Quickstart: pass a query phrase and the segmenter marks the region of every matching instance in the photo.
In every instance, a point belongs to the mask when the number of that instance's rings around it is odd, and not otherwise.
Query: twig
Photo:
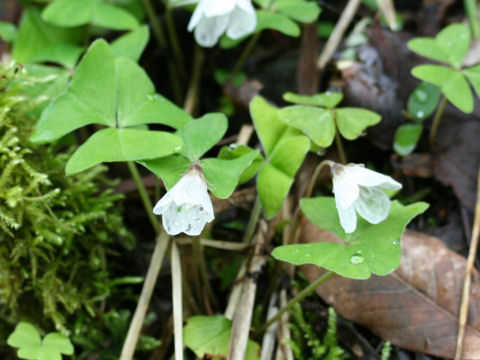
[[[333,31],[323,49],[318,59],[317,64],[319,70],[323,70],[326,65],[333,55],[337,48],[353,18],[362,0],[349,0],[344,10]]]
[[[247,145],[250,140],[251,136],[253,135],[254,129],[253,125],[249,124],[243,124],[241,128],[238,135],[237,136],[236,143],[240,145]]]
[[[377,4],[381,11],[385,17],[390,28],[393,31],[397,30],[397,25],[395,8],[394,5],[393,0],[377,0]]]
[[[206,239],[199,239],[201,246],[206,246],[223,250],[236,251],[243,251],[249,248],[251,246],[244,243],[238,243],[225,241]],[[182,238],[176,241],[178,245],[191,245],[194,241],[190,238]]]
[[[136,346],[143,323],[152,295],[159,273],[163,260],[169,240],[169,236],[163,231],[157,238],[155,248],[150,263],[142,290],[134,315],[130,324],[126,339],[121,352],[120,360],[131,360],[135,351]]]
[[[265,238],[267,229],[267,224],[262,219],[259,223],[259,227],[256,238],[255,251],[248,269],[248,273],[244,286],[244,291],[242,296],[242,300],[236,310],[232,326],[232,330],[229,345],[229,350],[227,360],[244,360],[248,341],[252,317],[257,285],[256,275],[258,274],[265,263],[267,259],[262,254],[264,249],[266,240]]]
[[[178,248],[175,242],[173,241],[171,251],[171,261],[172,283],[173,316],[174,322],[174,334],[175,360],[183,360],[183,314],[182,291],[182,279],[180,258]]]
[[[271,360],[276,341],[276,337],[275,335],[277,331],[278,325],[276,324],[272,324],[265,333],[262,343],[260,360]],[[277,301],[278,296],[275,292],[271,297],[268,307],[267,316],[269,318],[274,316],[278,312],[278,308],[275,304]]]
[[[477,181],[477,195],[475,211],[474,222],[472,230],[472,234],[469,252],[465,272],[465,276],[462,297],[459,314],[459,327],[457,339],[457,343],[455,356],[455,360],[459,360],[462,358],[464,337],[467,320],[469,303],[470,297],[471,279],[480,236],[480,168],[479,170]]]
[[[278,328],[279,336],[279,345],[277,348],[277,355],[276,359],[283,356],[283,359],[290,360],[294,360],[293,353],[291,347],[285,340],[289,340],[291,339],[289,323],[289,313],[285,312],[281,317],[279,321],[279,330]],[[285,307],[287,303],[287,299],[286,290],[282,289],[280,293],[280,306]],[[280,355],[280,351],[282,354]]]

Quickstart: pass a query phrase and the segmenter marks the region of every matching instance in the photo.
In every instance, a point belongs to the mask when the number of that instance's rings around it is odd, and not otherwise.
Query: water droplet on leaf
[[[420,89],[416,89],[414,93],[414,96],[417,101],[421,103],[425,103],[426,102],[428,98],[428,94],[424,91]]]
[[[364,259],[362,256],[355,254],[357,255],[353,255],[350,260],[350,263],[356,265],[356,264],[360,264],[363,263]]]

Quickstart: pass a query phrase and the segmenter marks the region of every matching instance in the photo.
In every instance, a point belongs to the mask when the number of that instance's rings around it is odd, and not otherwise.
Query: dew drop
[[[156,97],[155,95],[149,95],[151,94],[147,95],[147,100],[151,102],[155,101]]]
[[[419,89],[414,92],[414,96],[417,101],[421,103],[425,103],[427,101],[428,97],[427,93],[424,91]]]
[[[182,147],[180,144],[178,147],[177,145],[174,149],[174,152],[179,152],[182,148]]]
[[[399,245],[399,241],[393,241],[393,243],[391,244],[395,245]]]
[[[360,264],[363,263],[364,259],[362,256],[356,254],[354,255],[350,258],[350,263],[356,265],[356,264]]]
[[[417,115],[418,118],[423,118],[425,114],[424,115],[424,111],[420,110],[421,111],[418,111],[416,115]]]

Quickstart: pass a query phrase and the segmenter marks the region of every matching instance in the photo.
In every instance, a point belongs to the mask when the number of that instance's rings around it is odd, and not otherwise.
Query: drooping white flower
[[[333,178],[333,189],[340,222],[346,233],[351,233],[355,231],[357,223],[357,213],[364,219],[373,224],[378,224],[387,218],[390,210],[391,201],[382,189],[398,190],[402,188],[402,185],[390,177],[368,169],[359,164],[352,164],[344,165],[332,163],[331,167]]]
[[[254,8],[250,0],[200,0],[190,20],[188,27],[189,32],[195,29],[194,35],[197,43],[204,47],[213,47],[224,32],[232,39],[238,39],[252,32],[256,28],[257,18]]]
[[[214,218],[214,214],[211,200],[208,194],[207,185],[203,175],[202,169],[197,165],[193,165],[187,172],[158,202],[155,206],[153,212],[158,215],[162,215],[162,224],[169,235],[176,235],[182,232],[192,236],[198,236],[202,231],[206,223],[211,222]]]

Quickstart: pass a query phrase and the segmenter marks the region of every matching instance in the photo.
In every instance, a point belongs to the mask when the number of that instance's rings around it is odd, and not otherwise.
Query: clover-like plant
[[[74,348],[69,338],[61,334],[55,332],[49,333],[42,339],[38,330],[31,324],[24,322],[20,322],[16,327],[13,333],[7,338],[7,344],[18,349],[17,354],[19,358],[30,360],[62,360],[62,354],[67,355],[74,355]]]
[[[470,32],[467,25],[459,23],[455,23],[446,27],[438,33],[435,38],[425,37],[421,37],[410,40],[407,45],[409,49],[418,54],[432,60],[442,63],[442,65],[431,64],[415,66],[412,70],[412,75],[419,79],[435,85],[439,88],[444,97],[438,107],[437,113],[433,121],[430,138],[432,146],[434,141],[440,120],[447,100],[458,109],[465,113],[471,113],[474,108],[473,94],[470,85],[473,87],[478,97],[480,94],[480,65],[464,68],[462,65],[470,45],[471,39]]]
[[[147,75],[133,60],[125,57],[115,58],[110,46],[103,40],[96,40],[90,47],[78,66],[66,92],[51,103],[42,114],[31,140],[38,143],[51,142],[79,128],[92,124],[97,124],[104,127],[93,134],[72,156],[66,166],[66,174],[74,174],[102,162],[146,160],[170,155],[181,150],[183,143],[181,138],[165,131],[156,131],[145,129],[146,124],[162,124],[177,128],[191,120],[190,116],[160,95],[156,94],[154,87]],[[131,85],[135,80],[135,86]]]

